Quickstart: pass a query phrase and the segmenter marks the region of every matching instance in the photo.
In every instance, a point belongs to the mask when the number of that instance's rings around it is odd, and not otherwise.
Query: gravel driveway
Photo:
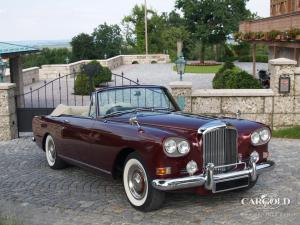
[[[128,203],[120,180],[116,181],[104,176],[91,173],[75,167],[59,171],[50,170],[46,163],[45,154],[28,137],[7,142],[0,142],[0,215],[5,216],[10,216],[20,221],[25,225],[47,225],[54,224],[58,225],[95,224],[179,224],[267,224],[299,224],[300,218],[300,165],[299,158],[300,140],[290,140],[272,139],[270,146],[273,160],[278,164],[275,170],[267,174],[263,174],[254,188],[247,192],[235,192],[218,194],[213,196],[200,196],[192,194],[168,194],[166,201],[161,210],[144,214],[135,210]],[[259,209],[255,206],[241,204],[241,198],[252,198],[264,194],[276,194],[280,199],[289,198],[291,204],[274,209]]]

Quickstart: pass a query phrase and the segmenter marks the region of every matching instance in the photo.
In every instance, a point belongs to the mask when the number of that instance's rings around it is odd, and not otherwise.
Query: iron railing
[[[59,73],[57,78],[50,81],[44,80],[42,86],[33,89],[34,84],[27,88],[24,94],[18,95],[16,96],[17,108],[55,108],[59,104],[78,106],[82,106],[89,105],[90,99],[90,95],[75,95],[75,85],[76,77],[79,76],[74,69],[73,73],[61,76]],[[139,85],[139,80],[134,81],[124,76],[124,72],[121,75],[112,73],[112,80],[104,83],[99,87],[95,89],[100,89],[106,87],[116,86],[133,85]]]

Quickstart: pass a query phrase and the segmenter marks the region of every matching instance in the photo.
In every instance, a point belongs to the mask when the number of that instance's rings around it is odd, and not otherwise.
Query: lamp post
[[[176,60],[175,65],[176,63],[176,68],[177,72],[180,76],[180,81],[184,80],[183,79],[183,74],[185,73],[186,61],[183,56],[182,56],[177,59],[179,60]]]
[[[4,78],[6,70],[7,64],[3,61],[2,60],[0,57],[0,83],[3,83],[4,82]]]
[[[148,23],[147,18],[147,0],[145,0],[145,7],[144,5],[145,11],[145,47],[146,55],[148,55],[148,26],[147,21]]]

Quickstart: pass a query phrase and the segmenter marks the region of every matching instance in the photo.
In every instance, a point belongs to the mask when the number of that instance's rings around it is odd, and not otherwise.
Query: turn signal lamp
[[[156,175],[167,175],[171,174],[171,167],[164,167],[160,168],[156,168]]]

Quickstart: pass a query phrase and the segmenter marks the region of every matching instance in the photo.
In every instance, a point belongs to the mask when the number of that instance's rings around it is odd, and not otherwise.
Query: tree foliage
[[[43,48],[40,52],[36,54],[26,55],[23,58],[23,68],[26,68],[45,65],[50,64],[63,64],[67,62],[67,59],[71,59],[72,55],[72,53],[69,49],[65,48],[52,49],[48,48]]]
[[[238,26],[240,21],[251,17],[251,12],[246,9],[246,4],[248,0],[180,0],[176,0],[176,8],[180,9],[183,12],[187,27],[191,34],[195,42],[200,41],[202,46],[201,50],[202,52],[201,56],[201,60],[204,61],[204,53],[206,44],[213,44],[225,42],[228,35],[238,30]]]
[[[111,57],[115,56],[119,54],[122,46],[123,39],[119,25],[109,25],[105,23],[98,26],[91,35],[83,33],[76,36],[72,39],[71,44],[73,52],[73,56],[74,60],[91,59],[102,59],[106,57]]]
[[[75,61],[86,59],[95,59],[96,57],[95,50],[95,46],[93,40],[93,36],[92,36],[88,34],[82,33],[72,38],[71,44],[72,48],[74,62]]]
[[[120,27],[117,25],[109,25],[105,23],[101,25],[100,25],[96,28],[95,28],[93,33],[92,36],[94,41],[95,47],[96,55],[98,58],[111,57],[115,56],[119,54],[122,46],[123,38],[122,36]]]

